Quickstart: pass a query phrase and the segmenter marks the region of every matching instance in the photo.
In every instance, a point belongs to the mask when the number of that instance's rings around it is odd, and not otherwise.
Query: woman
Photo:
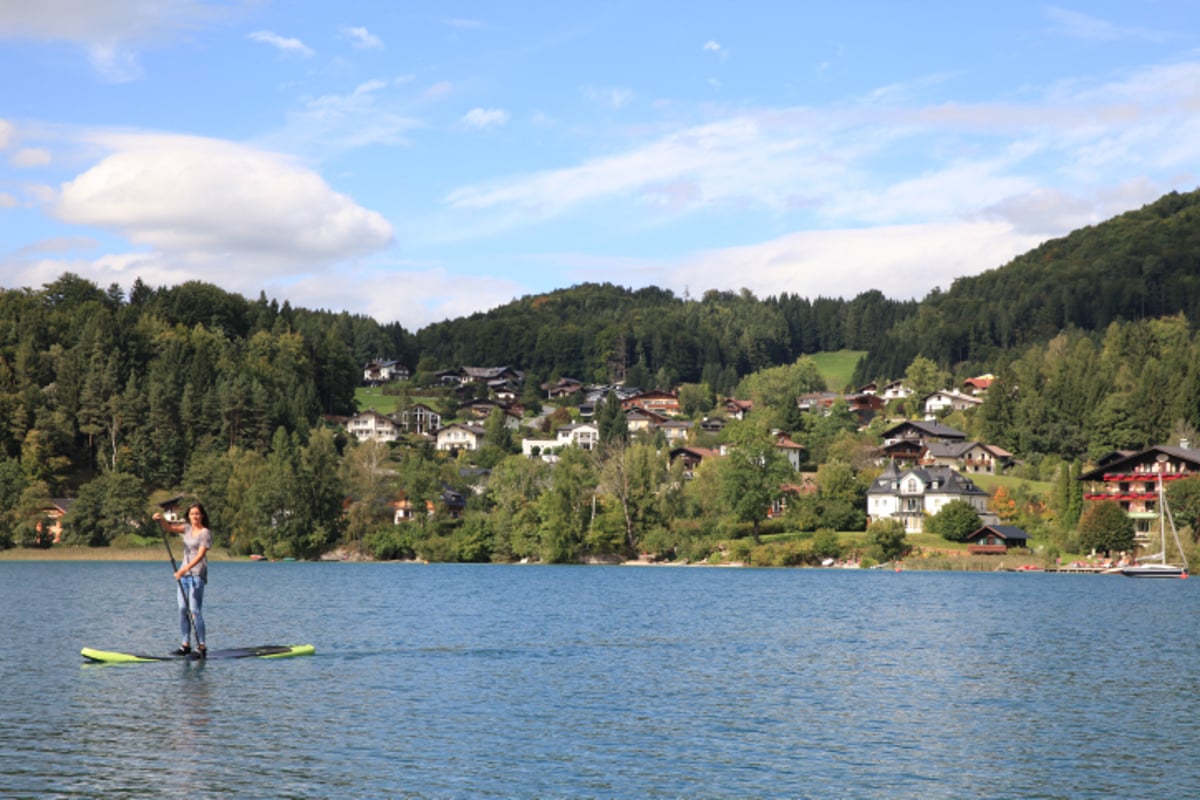
[[[153,517],[165,531],[181,535],[184,551],[181,564],[174,574],[178,587],[178,601],[180,617],[180,626],[183,642],[174,655],[191,655],[190,635],[194,627],[196,637],[198,658],[206,658],[205,625],[202,613],[204,589],[207,579],[207,552],[211,548],[212,540],[207,513],[201,504],[195,503],[188,509],[186,523],[171,522],[165,519],[161,513],[155,513]]]

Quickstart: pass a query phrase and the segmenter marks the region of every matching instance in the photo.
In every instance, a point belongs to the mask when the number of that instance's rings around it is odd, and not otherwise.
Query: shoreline
[[[75,562],[143,562],[166,561],[166,551],[152,547],[118,548],[62,545],[49,548],[11,548],[0,551],[0,562],[70,561]],[[893,564],[884,568],[889,571],[1009,572],[1018,571],[1052,572],[1067,571],[1038,565],[1034,568],[1031,558],[1001,560],[985,564],[956,558],[924,558],[920,556],[904,560],[899,569]],[[705,561],[656,561],[645,558],[624,560],[597,559],[581,562],[581,566],[593,566],[726,568],[769,567],[741,562],[712,563]],[[336,549],[308,563],[361,563],[428,564],[419,560],[376,560]],[[223,549],[209,551],[209,560],[218,563],[260,563],[251,557],[234,555]],[[804,566],[770,567],[781,569],[849,569],[843,566]],[[307,563],[303,561],[285,562],[281,559],[265,563]],[[1030,564],[1022,569],[1016,569],[1023,563]],[[1077,570],[1084,573],[1092,570]]]

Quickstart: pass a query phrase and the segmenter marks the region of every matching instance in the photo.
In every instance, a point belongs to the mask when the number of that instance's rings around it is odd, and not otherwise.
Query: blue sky
[[[717,1],[568,3],[543,1],[423,3],[293,0],[41,0],[0,6],[0,286],[37,288],[66,272],[127,289],[137,277],[154,287],[198,278],[255,299],[260,293],[298,306],[357,312],[413,330],[527,295],[590,281],[662,286],[696,298],[711,288],[847,298],[875,288],[894,298],[919,298],[959,277],[997,267],[1041,242],[1197,185],[1200,172],[1200,14],[1194,0],[1064,3]]]

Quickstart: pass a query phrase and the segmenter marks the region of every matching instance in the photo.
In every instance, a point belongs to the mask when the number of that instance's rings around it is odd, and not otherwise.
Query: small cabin
[[[1023,530],[1014,526],[996,525],[990,525],[979,528],[968,537],[968,552],[972,554],[991,555],[1004,555],[1011,547],[1019,547],[1023,548],[1027,546],[1028,536]]]

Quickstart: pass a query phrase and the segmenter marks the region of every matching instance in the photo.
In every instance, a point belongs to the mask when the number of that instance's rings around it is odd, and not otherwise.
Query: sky
[[[138,278],[154,288],[198,279],[255,300],[260,294],[301,307],[363,314],[410,329],[503,305],[513,299],[587,282],[662,287],[695,299],[711,289],[849,299],[873,289],[895,299],[919,299],[957,279],[998,267],[1040,243],[1198,185],[1200,173],[1200,8],[1194,0],[1037,3],[666,0],[459,2],[262,0],[0,0],[0,287],[37,289],[68,272],[127,291]]]

